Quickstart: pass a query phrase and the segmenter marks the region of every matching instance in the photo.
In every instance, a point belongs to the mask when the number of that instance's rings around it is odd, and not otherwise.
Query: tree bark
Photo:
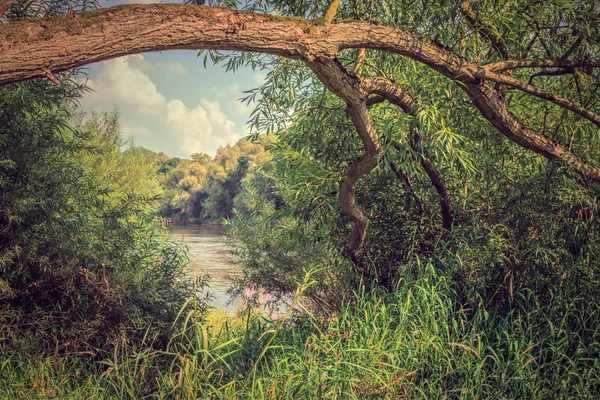
[[[11,7],[15,0],[0,0],[0,17],[2,17],[10,7]]]
[[[342,209],[353,223],[351,234],[345,245],[345,252],[356,266],[359,273],[369,279],[376,279],[368,265],[363,261],[366,250],[367,219],[362,210],[355,202],[355,186],[358,181],[376,167],[381,148],[379,137],[370,120],[367,109],[367,101],[368,91],[363,81],[357,76],[346,71],[336,59],[318,59],[306,63],[329,90],[345,101],[348,113],[355,127],[365,149],[365,153],[352,163],[339,183],[339,193]]]

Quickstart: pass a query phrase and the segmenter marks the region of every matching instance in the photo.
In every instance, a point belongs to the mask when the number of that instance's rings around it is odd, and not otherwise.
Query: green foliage
[[[0,118],[1,161],[0,186],[0,297],[2,325],[0,347],[30,353],[59,352],[86,352],[100,356],[114,345],[116,338],[123,334],[129,340],[137,340],[143,329],[151,327],[153,331],[167,333],[180,305],[194,292],[188,281],[178,278],[186,261],[184,250],[169,243],[149,225],[154,212],[150,203],[158,187],[150,161],[145,156],[131,148],[123,150],[117,115],[72,116],[73,100],[83,91],[76,78],[70,77],[59,87],[36,82],[0,87],[0,101],[3,105]]]
[[[480,296],[502,310],[522,291],[532,290],[541,302],[550,302],[559,290],[596,279],[600,266],[599,255],[598,184],[582,180],[566,165],[537,156],[502,138],[494,127],[477,113],[460,86],[427,67],[395,54],[368,50],[362,69],[363,76],[384,77],[401,85],[414,98],[421,110],[418,119],[407,115],[394,105],[384,102],[369,107],[369,116],[381,139],[383,149],[377,168],[356,184],[356,200],[369,220],[366,258],[379,283],[391,289],[396,281],[410,272],[414,257],[426,257],[461,283],[460,299],[476,299]],[[276,135],[276,141],[269,148],[271,161],[261,169],[273,182],[273,187],[282,200],[276,213],[270,210],[243,223],[239,238],[272,250],[274,259],[281,259],[282,241],[263,229],[249,234],[248,226],[263,226],[266,220],[283,236],[286,231],[299,247],[341,249],[351,230],[350,220],[342,215],[336,187],[347,168],[365,152],[341,100],[325,90],[310,70],[300,61],[248,54],[213,53],[209,55],[228,70],[247,65],[267,71],[264,85],[248,92],[246,101],[257,101],[250,122],[255,132]],[[592,59],[597,52],[597,4],[581,2],[534,2],[525,0],[504,2],[480,1],[467,3],[485,27],[502,39],[514,58],[559,58],[565,55],[577,60]],[[374,7],[370,1],[342,2],[335,19],[366,19],[424,35],[480,65],[500,61],[499,55],[482,30],[467,21],[462,10],[466,2],[393,0]],[[505,93],[511,112],[527,125],[570,149],[595,166],[600,164],[600,138],[594,124],[549,103],[508,88]],[[514,77],[564,96],[597,112],[599,75],[591,69],[562,74],[527,69],[514,71]],[[425,151],[437,168],[449,191],[455,216],[452,232],[441,229],[440,198],[419,161]],[[322,18],[331,2],[312,1],[299,4],[276,0],[254,3],[252,7],[274,9],[282,15]],[[270,258],[265,254],[242,260],[242,264],[251,270],[252,284],[272,286],[268,280],[285,281],[291,269],[279,270],[257,261]],[[360,280],[348,263],[336,291],[345,291]],[[254,207],[272,203],[251,186],[244,200]],[[336,58],[350,71],[356,67],[356,51],[344,50]],[[420,148],[411,147],[408,129],[415,126],[421,138]],[[296,263],[295,274],[302,274],[302,263]],[[241,197],[235,207],[245,210]],[[292,231],[299,231],[304,239],[298,239]],[[287,218],[283,224],[277,221],[282,215]]]
[[[61,87],[40,81],[0,88],[0,297],[2,305],[0,384],[6,398],[79,396],[104,398],[482,398],[592,398],[599,392],[599,312],[600,186],[582,179],[566,165],[544,159],[505,139],[476,111],[460,86],[427,67],[399,55],[369,50],[361,68],[363,76],[388,78],[404,86],[422,110],[416,118],[385,102],[371,105],[368,112],[383,144],[377,167],[356,185],[356,201],[369,219],[366,262],[378,282],[366,282],[339,252],[352,227],[338,201],[338,182],[364,150],[342,102],[324,89],[312,72],[297,60],[278,59],[267,55],[210,52],[205,56],[233,71],[245,65],[266,70],[265,84],[247,93],[246,101],[257,101],[250,123],[262,145],[246,140],[219,149],[215,157],[197,153],[188,161],[131,147],[123,151],[115,114],[75,119],[76,130],[68,127],[70,101],[82,91],[77,82],[66,79]],[[506,47],[515,58],[559,58],[585,60],[598,56],[598,4],[578,1],[386,1],[380,4],[362,1],[342,2],[335,18],[367,20],[416,32],[480,65],[502,60],[498,47]],[[239,294],[249,285],[274,294],[276,300],[291,301],[290,311],[277,322],[253,311],[219,322],[203,320],[205,303],[191,296],[195,291],[177,278],[185,258],[179,249],[163,241],[146,224],[154,212],[151,204],[159,205],[159,214],[183,222],[230,218],[231,232],[244,276],[231,291]],[[499,87],[513,115],[535,130],[580,155],[587,163],[600,164],[598,129],[580,117],[515,90]],[[514,70],[513,77],[570,98],[598,113],[599,73],[585,67],[565,74],[560,70]],[[294,2],[273,0],[245,3],[245,8],[316,19],[323,16],[331,1]],[[441,228],[439,196],[421,162],[425,155],[435,164],[451,195],[456,218],[450,232]],[[356,50],[343,50],[337,57],[346,70],[356,69]],[[9,18],[28,18],[36,4],[17,2]],[[92,354],[102,362],[87,366],[76,355]],[[53,4],[43,15],[65,11],[62,3]],[[475,24],[464,17],[466,5],[478,16]],[[417,147],[410,140],[412,128],[422,137]]]
[[[138,399],[296,399],[492,398],[594,398],[600,386],[598,337],[600,305],[597,300],[582,302],[583,298],[558,297],[549,306],[542,306],[530,295],[521,296],[507,314],[497,314],[481,302],[471,308],[457,302],[451,281],[438,273],[432,264],[415,263],[416,276],[403,278],[391,293],[358,291],[345,298],[338,313],[325,320],[307,315],[298,318],[288,314],[273,323],[251,313],[235,318],[212,317],[206,321],[197,319],[193,308],[179,317],[184,321],[170,339],[166,350],[152,350],[144,346],[119,343],[114,352],[99,364],[90,366],[73,357],[32,359],[16,356],[0,365],[0,388],[3,397],[47,398],[74,395],[80,397]],[[297,308],[304,308],[303,293],[316,283],[311,271],[298,284],[294,302]]]
[[[214,158],[204,153],[191,154],[192,160],[184,160],[177,158],[159,158],[161,153],[152,156],[156,161],[155,167],[159,175],[160,186],[163,191],[162,198],[159,203],[158,214],[163,217],[172,217],[175,222],[184,223],[206,220],[219,222],[224,218],[232,215],[234,204],[238,195],[242,190],[242,181],[247,177],[253,176],[255,168],[265,163],[266,159],[263,143],[243,139],[233,146],[228,145],[219,148]]]

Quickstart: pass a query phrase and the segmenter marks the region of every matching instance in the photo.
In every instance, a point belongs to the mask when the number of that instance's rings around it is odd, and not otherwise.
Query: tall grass
[[[131,345],[124,341],[117,346],[111,358],[86,366],[84,358],[73,355],[38,359],[6,353],[0,363],[0,393],[3,398],[242,399],[308,399],[489,398],[596,398],[600,392],[600,302],[579,298],[562,301],[558,297],[552,305],[541,307],[532,296],[516,298],[510,313],[501,315],[487,311],[484,303],[469,309],[456,304],[451,282],[429,265],[424,265],[418,280],[404,279],[391,294],[366,289],[345,300],[343,310],[324,321],[313,318],[309,311],[302,316],[287,315],[278,321],[269,321],[255,311],[249,310],[239,316],[202,319],[194,312],[178,316],[184,322],[165,348],[156,351],[143,344]],[[300,294],[312,282],[308,275],[295,297],[296,309],[304,307]],[[151,343],[154,339],[148,336],[144,342]]]

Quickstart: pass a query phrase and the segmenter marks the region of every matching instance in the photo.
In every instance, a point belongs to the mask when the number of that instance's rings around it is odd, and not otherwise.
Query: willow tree
[[[362,145],[363,154],[352,161],[339,181],[339,197],[343,211],[352,222],[352,230],[344,249],[361,274],[370,274],[364,260],[368,218],[355,200],[355,188],[358,181],[377,166],[385,149],[408,147],[415,163],[424,171],[438,195],[443,230],[451,230],[454,216],[451,194],[439,169],[436,151],[421,134],[432,120],[431,104],[421,104],[422,77],[449,82],[471,102],[467,105],[448,105],[443,114],[466,113],[494,128],[497,133],[529,152],[566,165],[586,181],[600,181],[600,155],[597,139],[600,117],[599,93],[600,7],[596,1],[546,1],[520,0],[490,1],[415,1],[401,0],[332,2],[295,2],[273,0],[253,3],[245,10],[194,5],[127,5],[81,13],[68,12],[53,18],[8,23],[0,26],[0,84],[36,78],[55,79],[53,74],[87,64],[130,54],[175,49],[229,50],[256,53],[296,60],[310,69],[313,77],[345,104],[346,112]],[[374,123],[370,108],[379,103],[387,103],[407,115],[402,129],[407,141],[381,139],[381,126]],[[391,78],[397,68],[414,68],[414,79],[407,70],[401,83]],[[406,172],[396,169],[400,177]]]

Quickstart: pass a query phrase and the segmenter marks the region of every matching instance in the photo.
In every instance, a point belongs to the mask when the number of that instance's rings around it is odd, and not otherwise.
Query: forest
[[[257,170],[267,162],[268,156],[265,147],[272,138],[265,137],[255,142],[248,139],[241,139],[235,144],[218,147],[214,158],[205,153],[191,153],[191,159],[170,158],[162,152],[157,153],[137,146],[134,151],[145,155],[146,159],[153,165],[158,181],[160,194],[154,205],[158,218],[168,218],[176,224],[199,223],[214,223],[218,224],[234,215],[234,209],[247,215],[245,199],[249,186],[245,182],[263,180],[263,196],[272,200],[279,206],[280,201],[274,191],[274,186],[271,180]]]
[[[347,0],[194,1],[187,4],[125,4],[104,9],[93,0],[0,0],[0,399],[349,399],[598,398],[600,385],[600,3],[595,0]],[[197,51],[199,62],[220,64],[228,74],[245,67],[265,72],[265,82],[242,96],[254,108],[248,122],[252,135],[218,149],[215,156],[195,152],[187,160],[148,150],[123,137],[119,113],[83,112],[79,100],[89,91],[81,69],[92,63],[131,54],[176,49]],[[230,289],[234,296],[251,287],[288,306],[274,319],[260,302],[251,303],[235,316],[216,312],[208,304],[209,277],[190,277],[185,246],[172,242],[156,222],[160,217],[187,224],[225,223],[243,276]]]

